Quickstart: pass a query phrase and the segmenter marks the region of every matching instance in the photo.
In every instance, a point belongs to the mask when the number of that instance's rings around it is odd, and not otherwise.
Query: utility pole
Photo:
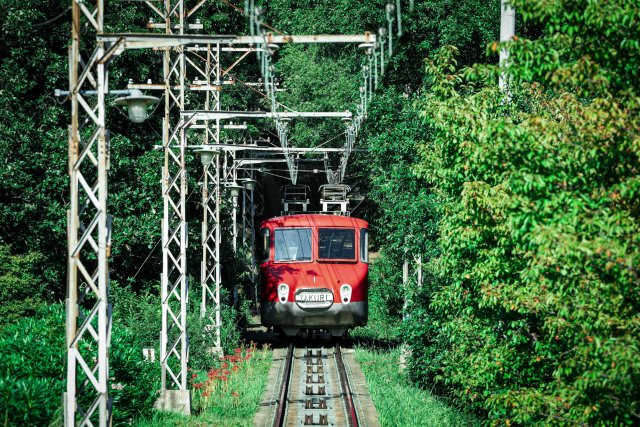
[[[257,304],[257,279],[255,249],[255,201],[254,196],[255,174],[252,169],[243,169],[243,177],[246,181],[253,183],[243,192],[242,209],[242,239],[243,257],[248,266],[247,270],[248,276],[247,281],[250,285],[252,290],[252,301]]]
[[[87,28],[98,33],[103,33],[104,8],[102,0],[90,4],[81,0],[72,0],[72,37],[69,55],[69,95],[71,102],[71,125],[69,129],[69,150],[70,208],[67,213],[68,267],[66,313],[67,381],[64,399],[64,422],[67,427],[88,425],[109,426],[111,411],[108,390],[109,355],[111,316],[108,294],[108,266],[109,238],[107,207],[107,172],[109,165],[109,147],[105,122],[105,94],[109,90],[106,86],[105,46],[102,41],[82,40],[82,31]],[[94,46],[93,52],[89,58],[81,58],[81,41]],[[84,87],[95,91],[95,97],[83,94]]]
[[[69,57],[69,95],[71,102],[71,123],[69,131],[69,168],[71,200],[68,215],[68,268],[66,325],[67,345],[67,385],[64,402],[65,426],[96,425],[107,427],[112,423],[109,395],[109,358],[111,312],[108,295],[110,218],[107,213],[107,173],[109,166],[108,133],[105,126],[105,96],[108,92],[106,64],[129,49],[153,49],[163,53],[163,81],[159,84],[134,84],[128,88],[164,91],[162,190],[163,197],[161,298],[162,318],[160,346],[161,392],[158,408],[190,413],[190,397],[187,372],[189,354],[187,328],[188,286],[187,257],[188,236],[186,212],[187,177],[186,149],[204,145],[218,145],[220,150],[211,164],[203,166],[204,182],[202,198],[204,206],[203,222],[202,313],[206,314],[212,300],[216,317],[212,320],[216,333],[214,349],[220,349],[220,288],[221,284],[220,255],[221,230],[220,226],[221,182],[230,175],[221,173],[225,162],[230,159],[233,180],[237,177],[237,144],[227,148],[219,139],[226,120],[241,118],[272,118],[281,136],[281,147],[253,147],[250,151],[264,151],[285,156],[294,182],[297,175],[293,154],[297,152],[331,152],[329,148],[303,150],[291,147],[287,140],[288,118],[299,117],[343,118],[352,116],[351,112],[307,113],[281,110],[276,100],[271,57],[275,45],[290,43],[355,43],[376,45],[376,35],[276,35],[265,33],[240,36],[187,34],[187,30],[203,28],[194,17],[205,1],[199,1],[190,9],[186,8],[187,0],[166,0],[162,3],[145,1],[158,24],[150,20],[147,29],[164,29],[164,33],[104,34],[104,0],[72,0],[72,39]],[[225,74],[251,52],[261,51],[265,88],[271,103],[271,112],[222,111],[220,92],[225,84],[236,84],[225,79]],[[350,151],[366,111],[367,93],[373,76],[366,74],[359,110],[347,133],[347,143]],[[83,45],[95,46],[89,58],[81,58],[81,32],[88,27],[94,39]],[[221,66],[222,52],[240,52],[240,57],[225,71]],[[243,202],[243,231],[246,216],[252,219],[252,194]],[[204,86],[187,75],[192,72],[203,78]],[[203,138],[194,136],[200,128],[204,130]],[[377,54],[371,50],[376,72]],[[188,138],[195,138],[199,144],[190,145]],[[206,57],[204,66],[198,61]],[[201,95],[206,94],[203,107]]]
[[[204,181],[202,189],[203,201],[202,240],[202,267],[201,278],[202,296],[201,317],[206,317],[208,308],[213,304],[213,315],[207,329],[214,332],[214,342],[211,350],[212,354],[222,355],[221,338],[221,303],[220,292],[222,283],[221,273],[220,241],[221,237],[220,220],[221,188],[220,183],[220,156],[225,154],[218,150],[213,164],[203,166]],[[207,44],[206,49],[206,55],[207,61],[205,73],[207,86],[213,90],[206,90],[205,110],[210,110],[212,103],[215,111],[221,111],[221,84],[222,77],[220,61],[221,51],[220,44]],[[221,121],[217,117],[211,127],[209,119],[204,121],[204,143],[217,145],[221,144]],[[202,57],[202,51],[198,55]]]
[[[188,348],[187,314],[188,296],[186,203],[187,183],[185,153],[187,143],[183,117],[181,113],[185,107],[185,78],[186,70],[184,46],[164,46],[163,75],[165,105],[163,125],[163,141],[164,163],[162,170],[163,218],[162,227],[162,241],[163,267],[161,281],[161,292],[162,314],[160,355],[161,377],[161,390],[158,406],[164,409],[172,409],[189,415],[191,406],[187,378]],[[155,10],[164,22],[165,34],[170,38],[176,29],[179,36],[184,35],[186,21],[185,0],[165,0],[164,10]]]
[[[501,0],[501,11],[500,34],[500,42],[503,43],[511,41],[515,35],[516,14],[515,9],[511,7],[510,0]],[[503,47],[500,51],[499,60],[501,71],[499,79],[499,88],[504,93],[507,100],[510,99],[507,79],[505,70],[509,65],[508,59],[509,55],[507,47]]]

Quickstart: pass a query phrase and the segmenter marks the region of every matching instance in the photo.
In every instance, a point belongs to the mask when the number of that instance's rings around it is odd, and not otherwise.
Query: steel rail
[[[288,390],[291,373],[292,364],[295,348],[291,343],[288,348],[287,357],[285,363],[284,371],[284,375],[282,381],[282,387],[280,393],[278,401],[278,406],[274,422],[274,426],[281,427],[284,423],[286,411]]]
[[[335,358],[339,373],[341,386],[347,411],[347,413],[350,418],[350,423],[351,427],[357,427],[359,426],[355,408],[350,387],[339,344],[336,344],[335,349]]]

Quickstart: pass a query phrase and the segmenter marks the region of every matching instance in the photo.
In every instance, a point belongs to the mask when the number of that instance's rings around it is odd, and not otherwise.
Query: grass
[[[382,427],[392,426],[441,427],[480,426],[479,422],[459,408],[452,407],[442,400],[435,397],[425,390],[418,388],[409,381],[405,375],[398,371],[400,351],[398,348],[389,350],[375,350],[356,347],[356,358],[360,364],[366,378],[370,394],[378,412]]]
[[[247,348],[237,348],[233,354],[226,357],[208,371],[191,372],[191,378],[193,414],[191,417],[165,412],[155,412],[151,418],[138,420],[133,424],[137,427],[186,426],[202,427],[207,426],[251,426],[253,417],[260,402],[263,391],[268,380],[267,376],[272,357],[272,350],[265,348],[259,350],[253,345]]]

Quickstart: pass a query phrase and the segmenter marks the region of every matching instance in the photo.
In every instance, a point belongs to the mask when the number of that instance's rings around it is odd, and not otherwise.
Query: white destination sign
[[[315,289],[313,290],[304,290],[296,292],[296,302],[298,306],[304,309],[307,308],[329,308],[333,303],[333,294],[327,289]]]

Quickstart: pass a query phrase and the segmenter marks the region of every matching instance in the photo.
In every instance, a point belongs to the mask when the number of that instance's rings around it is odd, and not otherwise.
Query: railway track
[[[332,347],[298,347],[290,345],[287,352],[283,370],[280,380],[280,388],[276,404],[275,417],[272,425],[277,427],[315,425],[344,426],[358,427],[359,423],[348,375],[345,369],[342,352],[339,345]]]

